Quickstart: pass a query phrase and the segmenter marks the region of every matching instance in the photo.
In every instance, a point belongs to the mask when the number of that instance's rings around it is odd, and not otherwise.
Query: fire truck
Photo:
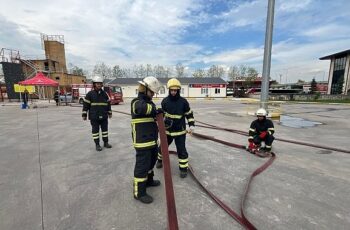
[[[110,98],[112,106],[113,105],[117,105],[121,102],[123,102],[123,95],[122,90],[120,86],[116,85],[108,84],[110,85],[105,85],[103,86],[103,90],[107,93]],[[72,84],[72,86],[73,100],[77,101],[81,104],[83,104],[84,97],[85,97],[88,92],[92,90],[93,86],[92,84]]]

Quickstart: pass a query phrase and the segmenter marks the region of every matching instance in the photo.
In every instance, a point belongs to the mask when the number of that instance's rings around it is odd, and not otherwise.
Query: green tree
[[[113,78],[121,78],[126,77],[126,73],[124,69],[121,69],[119,65],[115,65],[112,70],[112,74]]]
[[[93,74],[97,74],[102,76],[104,79],[108,78],[112,78],[112,69],[107,65],[103,62],[102,63],[98,63],[95,65],[93,70]]]
[[[228,74],[228,78],[232,81],[233,81],[240,78],[240,72],[238,67],[236,66],[231,66],[229,69]]]
[[[208,71],[207,74],[208,77],[222,78],[225,72],[223,68],[223,67],[216,65],[212,65]]]
[[[256,69],[252,67],[248,67],[247,70],[247,77],[245,78],[249,78],[251,80],[255,80],[257,78],[258,74],[257,70]]]
[[[177,78],[184,77],[185,75],[185,67],[180,63],[179,62],[176,66],[176,76]]]
[[[134,65],[133,71],[134,75],[138,78],[142,78],[146,77],[146,75],[147,71],[145,67],[142,64],[138,66],[136,65]]]
[[[76,75],[80,75],[83,76],[84,74],[84,70],[83,69],[76,66],[75,65],[72,69],[72,74]]]
[[[246,65],[240,65],[239,69],[240,75],[241,78],[245,78],[247,76],[247,72],[248,68]]]
[[[197,69],[193,72],[192,76],[196,78],[201,78],[205,77],[205,71],[202,69]]]
[[[146,67],[146,76],[152,76],[153,74],[153,69],[151,64],[147,64]]]

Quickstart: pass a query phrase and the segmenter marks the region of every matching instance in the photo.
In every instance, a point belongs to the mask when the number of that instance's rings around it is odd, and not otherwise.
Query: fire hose
[[[168,147],[164,123],[163,114],[157,114],[157,121],[161,143],[164,171],[163,170],[164,176],[165,186],[167,205],[168,227],[169,230],[178,230],[178,224],[176,212],[176,207],[172,181],[169,154],[176,154],[176,152],[172,151],[169,152]],[[233,210],[218,197],[205,187],[201,181],[198,178],[194,170],[189,163],[189,169],[194,179],[207,194],[225,211],[233,218],[242,226],[247,229],[252,230],[257,229],[248,219],[245,214],[244,211],[245,202],[249,191],[250,185],[254,177],[258,175],[271,165],[275,158],[275,154],[271,152],[271,157],[261,166],[254,171],[250,176],[246,185],[241,201],[240,215]],[[192,135],[198,138],[210,140],[219,143],[232,147],[242,149],[247,148],[243,145],[239,145],[221,140],[205,135],[197,133],[193,133]],[[113,110],[113,112],[122,113],[120,114],[130,115],[129,113],[118,111]]]
[[[317,148],[334,151],[346,153],[350,153],[350,150],[346,150],[338,148],[325,146],[308,143],[294,140],[290,140],[281,138],[275,138],[275,140],[290,143],[307,146]],[[203,122],[196,120],[196,123],[199,123],[204,125],[200,125],[196,124],[197,127],[199,127],[211,129],[227,131],[227,132],[236,133],[241,135],[248,136],[247,132],[246,132],[239,130],[227,128],[223,128],[218,126],[213,125]]]
[[[243,195],[242,194],[240,209],[241,215],[238,214],[216,196],[203,185],[196,175],[191,165],[189,163],[189,169],[194,179],[207,194],[222,208],[243,227],[247,229],[257,229],[247,218],[244,211],[245,203],[249,190],[253,178],[261,173],[265,170],[272,164],[276,157],[274,153],[271,153],[271,157],[251,174],[245,187]],[[161,145],[163,157],[165,186],[167,203],[168,219],[168,229],[174,230],[178,229],[178,225],[176,213],[176,208],[171,175],[169,154],[176,154],[176,152],[168,151],[168,147],[166,139],[164,123],[162,116],[157,116],[157,121],[160,132]],[[350,153],[350,151],[336,148],[312,144],[298,141],[276,138],[276,140],[296,144],[341,152]],[[193,136],[198,138],[210,140],[219,143],[232,147],[240,149],[246,149],[245,145],[239,145],[221,140],[205,135],[197,133],[193,133]],[[196,122],[204,125],[197,125],[195,126],[236,133],[242,135],[247,135],[247,133],[243,131],[215,126],[204,122],[196,121]],[[129,113],[113,110],[115,112],[127,115],[131,115]]]

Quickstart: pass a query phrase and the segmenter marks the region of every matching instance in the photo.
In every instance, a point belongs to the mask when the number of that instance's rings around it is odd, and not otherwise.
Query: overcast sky
[[[97,62],[104,62],[112,66],[117,64],[126,68],[135,64],[146,64],[172,66],[181,63],[190,69],[207,68],[216,63],[226,68],[233,65],[245,64],[255,67],[261,74],[267,9],[267,0],[250,1],[246,0],[148,0],[89,1],[83,0],[68,1],[18,0],[14,1],[0,0],[0,47],[19,50],[22,55],[34,56],[43,54],[40,39],[40,33],[51,35],[64,35],[65,41],[67,61],[90,71]],[[276,0],[272,60],[271,78],[285,82],[294,82],[299,79],[310,81],[314,76],[318,81],[327,79],[329,65],[329,61],[319,61],[319,57],[345,50],[350,48],[350,0]]]

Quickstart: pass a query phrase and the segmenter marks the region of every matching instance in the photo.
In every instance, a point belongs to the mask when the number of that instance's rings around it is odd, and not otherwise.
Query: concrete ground
[[[150,188],[148,193],[154,197],[154,203],[146,205],[134,200],[132,196],[132,184],[135,153],[131,143],[130,124],[130,116],[114,113],[109,125],[110,141],[114,148],[99,152],[95,152],[89,122],[81,121],[81,107],[57,107],[52,103],[39,103],[37,109],[21,110],[18,104],[7,104],[0,107],[0,230],[21,229],[33,230],[46,229],[146,229],[155,230],[167,228],[166,204],[164,187]],[[350,229],[350,154],[331,151],[276,141],[273,147],[277,157],[272,166],[254,179],[246,206],[247,217],[260,229]],[[190,162],[199,177],[209,189],[239,213],[239,202],[248,177],[254,169],[266,161],[241,150],[188,136],[187,147],[190,154]],[[350,105],[300,104],[281,104],[279,109],[289,116],[322,123],[313,127],[295,128],[282,125],[278,120],[274,121],[277,137],[324,145],[350,150]],[[242,227],[212,201],[199,187],[191,176],[184,179],[179,179],[176,156],[171,156],[171,162],[178,218],[179,228],[188,230],[195,229],[207,230],[218,229],[242,229]],[[247,111],[256,109],[258,105],[243,101],[223,100],[189,100],[197,120],[234,129],[247,130],[254,117],[247,115]],[[196,132],[209,135],[238,144],[246,144],[246,136],[196,127]],[[130,99],[123,104],[114,106],[113,110],[130,112]],[[155,169],[156,176],[163,182],[163,170]]]

